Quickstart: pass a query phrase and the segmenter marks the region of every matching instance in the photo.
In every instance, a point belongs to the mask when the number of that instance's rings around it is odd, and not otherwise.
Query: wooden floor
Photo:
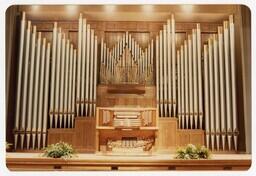
[[[12,171],[34,171],[57,170],[77,171],[90,170],[141,170],[139,171],[148,170],[249,170],[251,163],[251,155],[243,154],[213,154],[211,159],[205,160],[180,160],[174,159],[174,154],[154,154],[146,156],[126,156],[122,155],[112,156],[108,156],[100,153],[96,154],[79,154],[75,157],[71,159],[63,160],[65,159],[54,159],[43,157],[41,153],[16,153],[7,153],[6,157],[7,167]]]

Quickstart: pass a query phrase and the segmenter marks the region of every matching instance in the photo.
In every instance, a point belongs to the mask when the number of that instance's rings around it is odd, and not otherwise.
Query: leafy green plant
[[[175,158],[178,159],[208,159],[210,157],[210,153],[208,149],[204,146],[196,146],[192,144],[188,144],[185,148],[179,148],[176,150],[176,154]]]
[[[74,156],[75,152],[75,151],[72,146],[72,145],[69,144],[61,141],[59,142],[58,143],[49,145],[45,148],[44,147],[44,152],[43,156],[54,158],[65,158],[63,159],[72,158]]]

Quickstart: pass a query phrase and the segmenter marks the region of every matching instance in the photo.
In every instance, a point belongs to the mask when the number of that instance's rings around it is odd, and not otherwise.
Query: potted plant
[[[188,144],[187,146],[183,148],[179,148],[177,149],[175,158],[178,159],[209,159],[210,157],[210,153],[208,149],[204,146],[196,146],[192,144]]]
[[[58,143],[49,145],[45,148],[44,147],[44,152],[43,156],[54,158],[65,158],[63,159],[72,158],[74,156],[75,152],[75,151],[72,146],[72,145],[69,144],[61,141],[59,142]]]

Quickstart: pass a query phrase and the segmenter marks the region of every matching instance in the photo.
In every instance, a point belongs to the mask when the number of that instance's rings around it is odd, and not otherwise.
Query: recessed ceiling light
[[[181,5],[182,11],[185,13],[191,13],[193,10],[194,6],[192,5]]]
[[[76,5],[66,5],[66,9],[69,15],[74,15],[78,13],[78,6]]]
[[[153,10],[153,5],[142,5],[142,10],[145,12],[152,12]]]
[[[106,12],[114,12],[116,9],[116,5],[105,5],[104,8]]]

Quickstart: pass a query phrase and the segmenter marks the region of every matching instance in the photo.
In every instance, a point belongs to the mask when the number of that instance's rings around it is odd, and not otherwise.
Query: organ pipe
[[[19,50],[18,73],[17,93],[16,108],[15,121],[15,125],[14,142],[14,147],[16,151],[18,140],[18,136],[17,132],[19,129],[19,125],[20,125],[19,121],[20,121],[21,99],[21,93],[22,69],[24,57],[23,56],[24,45],[25,41],[24,42],[26,19],[25,12],[23,12],[22,15],[20,31],[20,37]]]
[[[202,129],[203,117],[203,103],[202,86],[202,74],[201,57],[201,33],[200,24],[197,24],[196,32],[197,40],[197,53],[198,69],[198,89],[199,107],[198,111],[199,119],[199,128]]]
[[[72,85],[73,69],[74,60],[73,55],[74,50],[73,48],[73,44],[71,44],[70,47],[69,63],[69,81],[68,96],[68,128],[70,128],[71,121],[72,113],[73,115],[72,107],[73,103],[72,105]]]
[[[92,109],[93,93],[93,70],[94,66],[93,68],[94,52],[94,30],[91,29],[91,48],[90,46],[91,50],[90,63],[90,81],[89,85],[90,83],[89,94],[89,103],[88,101],[89,107],[88,105],[89,109],[89,116],[92,116]]]
[[[182,107],[181,100],[181,70],[180,59],[181,61],[180,56],[180,50],[178,50],[177,53],[177,77],[178,81],[177,79],[178,87],[178,127],[181,128],[181,108]]]
[[[29,83],[28,100],[28,105],[27,120],[26,131],[27,145],[27,149],[29,149],[30,142],[31,130],[32,125],[33,107],[33,103],[34,81],[34,75],[35,68],[34,70],[35,64],[35,53],[36,35],[36,26],[33,26],[32,38],[31,45],[30,63],[30,70]]]
[[[209,122],[210,112],[210,108],[209,101],[210,103],[209,96],[209,68],[208,51],[208,46],[206,45],[204,45],[204,87],[205,107],[205,124],[206,140],[206,147],[209,148],[210,138],[209,136],[210,132]]]
[[[95,42],[94,51],[95,55],[94,56],[94,85],[93,100],[93,115],[96,116],[96,95],[97,87],[96,89],[97,85],[97,45],[98,47],[97,42],[97,36],[95,36],[95,40],[94,44]]]
[[[226,99],[226,103],[227,115],[226,113],[227,119],[227,129],[228,143],[228,147],[230,151],[231,149],[231,145],[232,129],[231,114],[232,116],[231,103],[231,88],[230,81],[226,81]],[[228,22],[226,21],[224,21],[224,52],[225,60],[224,58],[225,64],[225,80],[230,80],[230,61],[229,56],[230,58],[229,47],[229,37]]]
[[[180,54],[180,67],[181,75],[180,80],[181,78],[181,85],[180,83],[181,89],[181,98],[180,96],[181,100],[180,98],[181,102],[181,125],[182,129],[184,129],[185,119],[184,114],[185,108],[184,110],[185,106],[185,91],[184,87],[185,85],[184,80],[185,82],[184,77],[184,47],[185,46],[181,45]]]
[[[219,26],[221,27],[218,27],[218,45],[219,61],[220,79],[220,107],[221,125],[222,143],[222,149],[225,150],[225,148],[226,142],[225,144],[226,138],[226,123],[225,116],[226,118],[225,97],[225,91],[224,74],[223,51],[223,27]]]
[[[69,55],[70,49],[70,42],[71,41],[67,40],[66,45],[66,49],[65,66],[65,81],[64,98],[64,112],[63,110],[64,118],[64,123],[63,125],[65,129],[67,124],[68,106],[68,95],[69,83],[68,85],[69,81],[69,75],[67,74],[71,74],[69,72],[69,61],[70,53]]]
[[[82,39],[83,33],[82,35],[83,29],[83,20],[82,15],[81,13],[79,17],[78,28],[78,46],[77,53],[78,57],[77,58],[78,62],[77,67],[77,84],[76,89],[77,87],[76,94],[77,98],[76,99],[77,103],[76,108],[77,108],[76,113],[77,116],[80,115],[80,105],[79,103],[81,99],[80,95],[81,83],[81,67],[82,63],[81,62],[82,46]]]
[[[64,33],[61,43],[61,49],[60,64],[61,64],[60,68],[61,72],[59,82],[60,82],[59,87],[60,85],[60,95],[59,93],[60,100],[59,105],[60,103],[59,110],[59,127],[62,128],[62,123],[64,112],[64,88],[65,84],[64,86],[65,76],[65,61],[66,53],[65,55],[66,47],[66,40],[65,35]]]
[[[37,125],[38,108],[38,104],[40,107],[40,102],[38,102],[39,86],[39,73],[40,69],[39,69],[40,64],[41,48],[41,32],[39,32],[38,35],[37,44],[36,48],[37,48],[36,52],[35,69],[34,73],[35,73],[34,87],[33,104],[33,113],[32,117],[33,121],[32,130],[32,147],[34,150],[35,146],[36,128],[37,128],[36,123]]]
[[[189,63],[188,61],[189,69],[188,67],[189,77],[189,109],[190,125],[191,130],[193,127],[193,121],[194,123],[193,118],[193,82],[192,77],[193,79],[192,66],[193,61],[192,54],[192,46],[191,35],[188,35],[188,57]]]
[[[164,117],[167,117],[167,90],[167,64],[164,63],[167,63],[167,49],[166,42],[167,44],[166,37],[166,25],[164,25],[163,36],[163,64],[164,62],[163,67],[163,80],[164,78],[163,85],[164,86],[163,89],[164,90],[163,94],[164,100],[163,98],[164,102]]]
[[[156,39],[156,46],[155,44],[156,48],[156,94],[157,104],[157,108],[160,109],[159,103],[160,105],[159,94],[159,36],[157,36]],[[159,116],[161,115],[159,114],[158,114]]]
[[[47,125],[48,109],[48,103],[49,87],[49,81],[50,59],[50,50],[51,46],[49,42],[47,45],[46,58],[46,68],[45,73],[44,90],[44,105],[43,122],[43,127],[42,131],[43,135],[43,149],[46,145],[46,141]]]
[[[82,65],[81,72],[81,103],[80,101],[81,109],[81,113],[82,117],[84,115],[85,101],[85,79],[86,81],[85,75],[86,59],[86,41],[87,43],[86,36],[86,27],[87,29],[86,23],[86,19],[83,19],[82,34],[82,53],[81,58],[82,62],[81,60]]]
[[[78,50],[74,49],[73,58],[73,67],[72,82],[72,105],[71,109],[72,113],[71,118],[71,127],[74,127],[74,123],[75,109],[75,105],[76,103],[75,98],[76,90],[75,92],[76,88],[75,90],[76,86],[75,88],[76,83],[75,85],[76,81],[76,70],[77,66],[76,68],[77,62],[77,51]]]
[[[236,74],[235,57],[235,37],[234,28],[233,15],[230,15],[229,17],[229,21],[230,39],[230,52],[231,68],[231,72],[232,90],[232,114],[233,128],[234,146],[234,147],[237,152],[238,140],[238,136],[237,119],[237,109],[236,87]]]
[[[172,31],[171,35],[172,43],[171,41],[172,47],[172,81],[173,85],[172,83],[173,89],[172,88],[173,101],[173,116],[176,117],[176,55],[175,57],[176,51],[176,46],[175,41],[176,43],[175,27],[175,21],[173,13],[171,16],[171,22],[172,28],[171,33]]]
[[[90,58],[91,50],[91,31],[90,26],[91,25],[87,24],[87,51],[86,66],[86,83],[85,81],[86,86],[85,99],[86,102],[85,107],[85,116],[88,116],[89,113],[88,109],[89,95],[89,74],[90,64],[91,56]],[[108,55],[108,52],[107,53]]]
[[[159,39],[160,45],[160,51],[159,49],[160,55],[159,59],[160,69],[160,73],[159,75],[160,79],[160,83],[159,81],[160,85],[160,117],[163,117],[164,116],[163,111],[163,52],[162,54],[163,45],[162,40],[163,42],[163,32],[161,29],[160,34],[160,41]]]
[[[215,33],[213,36],[213,51],[214,69],[214,93],[215,101],[214,99],[215,107],[215,120],[216,128],[215,126],[216,136],[216,140],[217,150],[219,150],[219,145],[220,135],[219,137],[220,131],[220,109],[219,104],[220,106],[219,95],[219,69],[218,64],[219,60],[218,55],[217,35]]]
[[[22,89],[23,91],[22,96],[23,94],[22,106],[21,123],[20,127],[21,135],[20,133],[21,141],[21,149],[23,149],[24,143],[24,135],[26,116],[26,109],[27,95],[27,91],[28,73],[28,67],[29,57],[30,43],[31,27],[31,23],[32,22],[28,21],[28,24],[26,32],[26,44],[25,55],[24,70],[23,89]]]
[[[210,98],[210,124],[211,142],[211,147],[213,151],[215,147],[215,126],[214,119],[215,115],[214,98],[214,81],[213,64],[214,64],[213,59],[213,53],[212,42],[212,38],[210,38],[209,40],[208,38],[208,43],[209,61],[209,80]]]
[[[194,120],[195,128],[197,128],[198,116],[198,71],[197,73],[198,68],[197,65],[198,67],[197,58],[197,54],[196,49],[197,51],[196,40],[196,31],[194,28],[192,31],[192,46],[193,52],[192,50],[193,56],[192,54],[193,58],[193,94],[194,92],[193,101],[194,101],[193,106],[194,104],[193,110]]]
[[[172,109],[172,90],[171,92],[172,88],[171,73],[172,60],[171,59],[171,22],[169,18],[167,21],[167,58],[168,74],[168,108],[169,112],[168,110],[169,117],[173,116],[171,115]]]
[[[188,79],[189,81],[188,76],[189,76],[188,73],[188,51],[187,40],[185,40],[184,43],[184,61],[185,67],[184,65],[184,70],[185,76],[184,74],[185,80],[185,112],[184,116],[185,114],[186,123],[186,127],[188,130],[189,126],[189,86]]]
[[[59,31],[57,39],[57,48],[56,65],[57,69],[56,70],[56,79],[55,96],[55,111],[54,116],[55,128],[57,127],[58,119],[59,116],[58,115],[60,111],[59,110],[59,99],[60,81],[59,76],[60,78],[60,66],[61,44],[61,39],[62,35],[61,30],[59,27]]]
[[[40,72],[40,80],[39,85],[40,83],[39,96],[39,106],[37,126],[37,144],[38,144],[37,148],[40,149],[41,143],[41,134],[42,126],[43,110],[43,85],[45,84],[44,81],[45,67],[46,61],[45,63],[46,58],[45,60],[46,43],[46,39],[44,38],[43,37],[42,52],[40,62],[41,67]]]
[[[54,22],[53,35],[52,53],[52,64],[51,69],[52,67],[51,72],[51,87],[50,104],[50,128],[52,128],[53,121],[54,107],[54,101],[55,93],[56,93],[54,88],[55,86],[55,81],[56,83],[55,79],[56,71],[55,72],[56,68],[56,57],[57,41],[57,24],[58,23]]]

